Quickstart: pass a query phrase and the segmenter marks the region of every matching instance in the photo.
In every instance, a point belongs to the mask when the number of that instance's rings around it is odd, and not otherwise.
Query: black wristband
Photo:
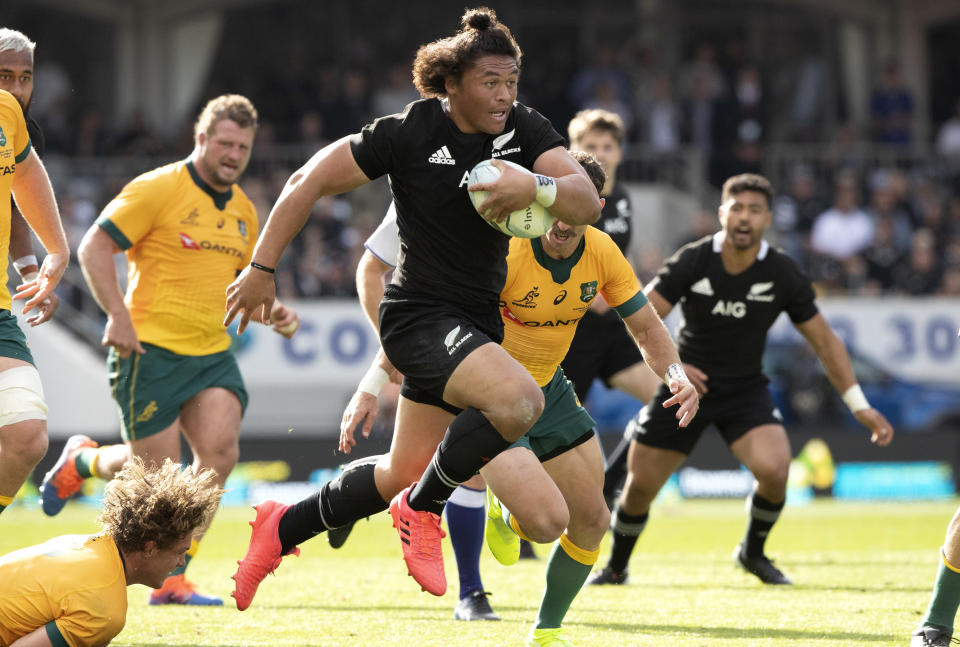
[[[275,268],[271,268],[252,261],[251,260],[250,266],[261,271],[271,274],[275,274]]]

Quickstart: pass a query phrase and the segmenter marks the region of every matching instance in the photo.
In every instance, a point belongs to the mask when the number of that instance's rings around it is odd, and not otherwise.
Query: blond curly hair
[[[167,459],[160,466],[146,466],[139,457],[132,457],[105,487],[104,508],[97,520],[103,524],[103,532],[112,536],[121,552],[136,552],[144,549],[148,541],[154,541],[159,548],[168,548],[207,523],[216,511],[223,491],[216,483],[216,473],[211,468],[196,474]]]
[[[205,105],[194,126],[194,134],[195,138],[201,133],[210,134],[217,123],[225,119],[229,119],[235,122],[240,128],[252,128],[255,132],[258,128],[258,112],[252,103],[247,97],[236,94],[226,94],[213,98]]]

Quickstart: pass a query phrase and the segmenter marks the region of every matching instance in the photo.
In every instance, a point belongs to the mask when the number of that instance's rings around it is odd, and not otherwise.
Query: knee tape
[[[46,420],[48,411],[44,398],[43,390],[39,374],[36,368],[32,366],[22,366],[0,372],[0,427],[32,419]]]

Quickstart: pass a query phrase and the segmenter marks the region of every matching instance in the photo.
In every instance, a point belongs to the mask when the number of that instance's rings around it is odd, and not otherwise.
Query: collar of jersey
[[[191,178],[197,186],[211,197],[218,210],[224,210],[227,204],[232,197],[232,187],[224,192],[219,192],[214,189],[204,181],[196,170],[192,160],[186,159],[186,166]]]
[[[586,235],[581,240],[576,249],[570,256],[564,259],[555,259],[549,256],[543,248],[541,238],[537,238],[531,239],[531,245],[535,258],[539,264],[550,272],[555,283],[562,284],[568,280],[572,269],[581,258],[585,248],[585,243]]]

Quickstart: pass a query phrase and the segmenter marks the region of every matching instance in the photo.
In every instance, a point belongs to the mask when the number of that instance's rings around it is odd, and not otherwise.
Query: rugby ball
[[[490,226],[510,236],[526,238],[537,238],[546,233],[553,226],[554,218],[546,208],[535,201],[525,208],[513,212],[500,222],[483,218]],[[477,164],[469,173],[468,186],[480,183],[495,182],[501,173],[499,169],[492,164],[492,160],[484,160]],[[487,199],[488,191],[467,191],[472,203],[479,214],[479,207]],[[532,174],[529,170],[515,163],[505,160],[501,160],[506,164],[527,174]]]

